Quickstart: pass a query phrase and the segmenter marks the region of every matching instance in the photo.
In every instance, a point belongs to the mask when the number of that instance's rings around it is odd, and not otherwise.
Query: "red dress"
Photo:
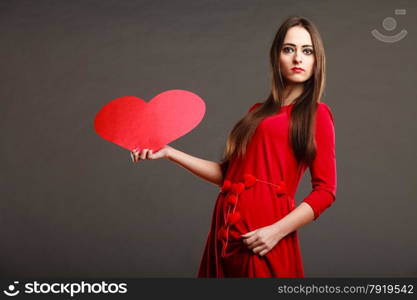
[[[248,146],[245,158],[230,161],[221,189],[216,201],[209,232],[198,272],[198,277],[304,277],[304,272],[297,231],[293,231],[282,239],[264,256],[255,253],[244,244],[240,235],[274,223],[290,213],[295,207],[294,196],[299,182],[307,168],[305,164],[297,164],[289,143],[289,128],[290,114],[293,104],[281,107],[277,114],[267,117],[260,122]],[[320,102],[317,109],[315,138],[317,153],[315,160],[309,167],[311,176],[312,192],[302,200],[311,206],[314,212],[314,220],[336,200],[336,174],[335,133],[332,113],[327,104]],[[262,104],[256,102],[249,111]]]

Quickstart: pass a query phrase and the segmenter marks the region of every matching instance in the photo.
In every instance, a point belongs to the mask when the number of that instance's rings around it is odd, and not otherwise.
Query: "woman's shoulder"
[[[251,105],[251,106],[248,111],[249,112],[250,112],[259,106],[263,104],[263,102],[258,102],[256,103]]]
[[[329,105],[323,102],[319,102],[317,107],[316,116],[316,121],[319,123],[333,123],[334,125],[334,118],[333,113]]]
[[[318,105],[318,109],[331,110],[329,105],[324,102],[319,102]]]
[[[329,105],[323,102],[319,102],[317,108],[317,116],[318,114],[319,118],[323,118],[330,117],[333,122],[334,120],[333,113]],[[265,103],[263,102],[257,102],[253,104],[252,104],[248,111],[249,112],[250,112],[259,106]]]

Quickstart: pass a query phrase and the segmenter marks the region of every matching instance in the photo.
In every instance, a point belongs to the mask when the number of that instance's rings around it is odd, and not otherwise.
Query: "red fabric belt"
[[[222,250],[222,257],[226,257],[226,250],[229,239],[229,228],[238,222],[241,218],[239,211],[236,211],[239,195],[247,189],[259,182],[271,185],[273,186],[275,191],[278,196],[282,196],[287,194],[287,187],[285,181],[282,180],[276,183],[265,181],[255,177],[253,174],[246,173],[243,178],[244,179],[237,182],[232,182],[229,180],[225,180],[221,188],[220,192],[226,194],[226,198],[227,214],[225,214],[224,225],[219,229],[218,234],[218,238],[222,241],[223,245]]]

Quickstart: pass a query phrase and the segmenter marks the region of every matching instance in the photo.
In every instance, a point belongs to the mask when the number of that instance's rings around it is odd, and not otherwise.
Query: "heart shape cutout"
[[[137,147],[140,149],[152,149],[154,153],[167,144],[188,133],[200,123],[205,113],[205,102],[197,95],[189,91],[176,89],[163,92],[157,95],[148,102],[134,96],[125,96],[112,100],[99,110],[96,115],[94,121],[94,127],[97,134],[104,139],[118,145],[131,151]]]

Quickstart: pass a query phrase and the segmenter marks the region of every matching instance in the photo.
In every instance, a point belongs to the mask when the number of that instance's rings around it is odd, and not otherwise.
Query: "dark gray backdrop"
[[[253,103],[264,100],[270,89],[268,50],[277,28],[287,16],[300,15],[311,19],[318,27],[324,40],[327,57],[327,86],[323,101],[331,107],[335,117],[338,182],[337,201],[316,221],[299,230],[306,276],[417,276],[416,240],[417,210],[416,175],[416,16],[417,1],[126,1],[2,1],[0,5],[0,83],[0,170],[1,198],[0,232],[1,236],[0,276],[196,277],[218,189],[168,160],[147,161],[133,165],[128,151],[99,138],[95,133],[92,123],[96,112],[107,102],[120,96],[135,95],[147,100],[167,89],[186,89],[198,94],[206,101],[207,109],[204,119],[195,130],[170,145],[175,148],[205,159],[219,161],[228,132]],[[374,28],[385,34],[396,34],[402,29],[408,30],[407,38],[395,43],[383,43],[369,33]],[[308,170],[299,187],[296,198],[299,203],[311,190]],[[398,27],[390,33],[381,27],[385,17],[395,17]],[[394,15],[394,9],[407,9],[407,15]]]

